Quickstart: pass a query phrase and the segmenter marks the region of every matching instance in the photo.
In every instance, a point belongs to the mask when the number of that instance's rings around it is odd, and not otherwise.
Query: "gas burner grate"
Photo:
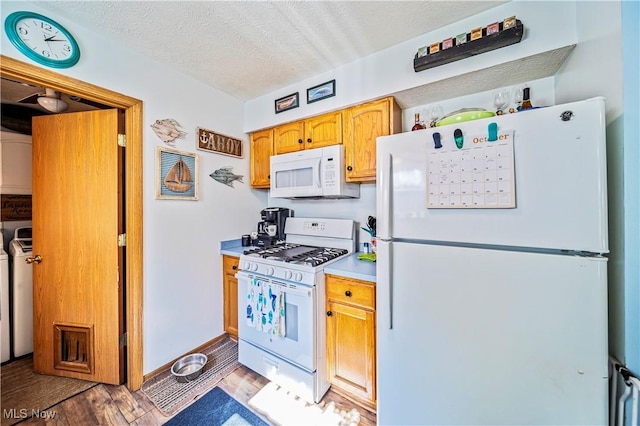
[[[294,263],[304,264],[310,266],[317,266],[334,259],[344,255],[349,252],[345,249],[319,248],[295,261]]]
[[[341,256],[347,254],[349,250],[343,249],[318,247],[310,246],[304,246],[299,244],[283,243],[263,249],[261,248],[246,250],[243,253],[244,255],[288,263],[312,266],[317,266]]]
[[[281,243],[265,248],[258,248],[250,249],[243,251],[243,254],[255,257],[259,257],[269,259],[279,259],[283,256],[279,255],[279,254],[289,250],[301,247],[299,244],[285,243]]]

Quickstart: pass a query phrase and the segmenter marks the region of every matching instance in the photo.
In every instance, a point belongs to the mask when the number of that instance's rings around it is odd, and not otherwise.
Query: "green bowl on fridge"
[[[453,112],[445,116],[436,122],[437,127],[466,122],[496,116],[495,112],[483,109],[477,108],[464,108]]]

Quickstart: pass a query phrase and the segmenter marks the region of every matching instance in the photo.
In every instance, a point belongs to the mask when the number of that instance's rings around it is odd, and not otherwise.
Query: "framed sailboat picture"
[[[157,151],[156,198],[161,199],[198,200],[198,191],[199,187],[198,178],[199,173],[198,168],[198,158],[197,154],[158,146]]]

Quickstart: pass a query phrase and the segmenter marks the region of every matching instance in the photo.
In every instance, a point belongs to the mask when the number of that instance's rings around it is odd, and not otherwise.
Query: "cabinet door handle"
[[[348,291],[345,291],[345,296],[350,297],[352,296],[352,294],[350,290],[346,290]]]
[[[329,317],[331,317],[333,315],[332,311],[329,311],[325,314]]]
[[[307,143],[311,143],[312,141],[311,137],[310,139],[309,137],[307,140]]]
[[[270,179],[270,173],[267,177],[267,179]]]
[[[232,268],[233,270],[237,270],[238,266],[237,268],[237,265],[233,265]]]
[[[347,170],[350,171],[354,170],[353,169],[352,166],[347,166]]]
[[[300,138],[298,141],[299,144],[302,144],[303,142],[302,138],[301,140]]]

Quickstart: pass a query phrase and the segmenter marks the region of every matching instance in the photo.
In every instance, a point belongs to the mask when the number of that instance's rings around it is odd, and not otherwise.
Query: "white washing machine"
[[[15,229],[14,237],[9,246],[9,252],[12,262],[11,280],[12,298],[13,340],[13,357],[19,357],[33,352],[33,266],[26,263],[26,259],[32,255],[32,228],[28,227]]]
[[[0,362],[4,362],[10,360],[10,337],[9,304],[9,269],[8,254],[5,252],[2,235],[0,231],[0,338]]]

